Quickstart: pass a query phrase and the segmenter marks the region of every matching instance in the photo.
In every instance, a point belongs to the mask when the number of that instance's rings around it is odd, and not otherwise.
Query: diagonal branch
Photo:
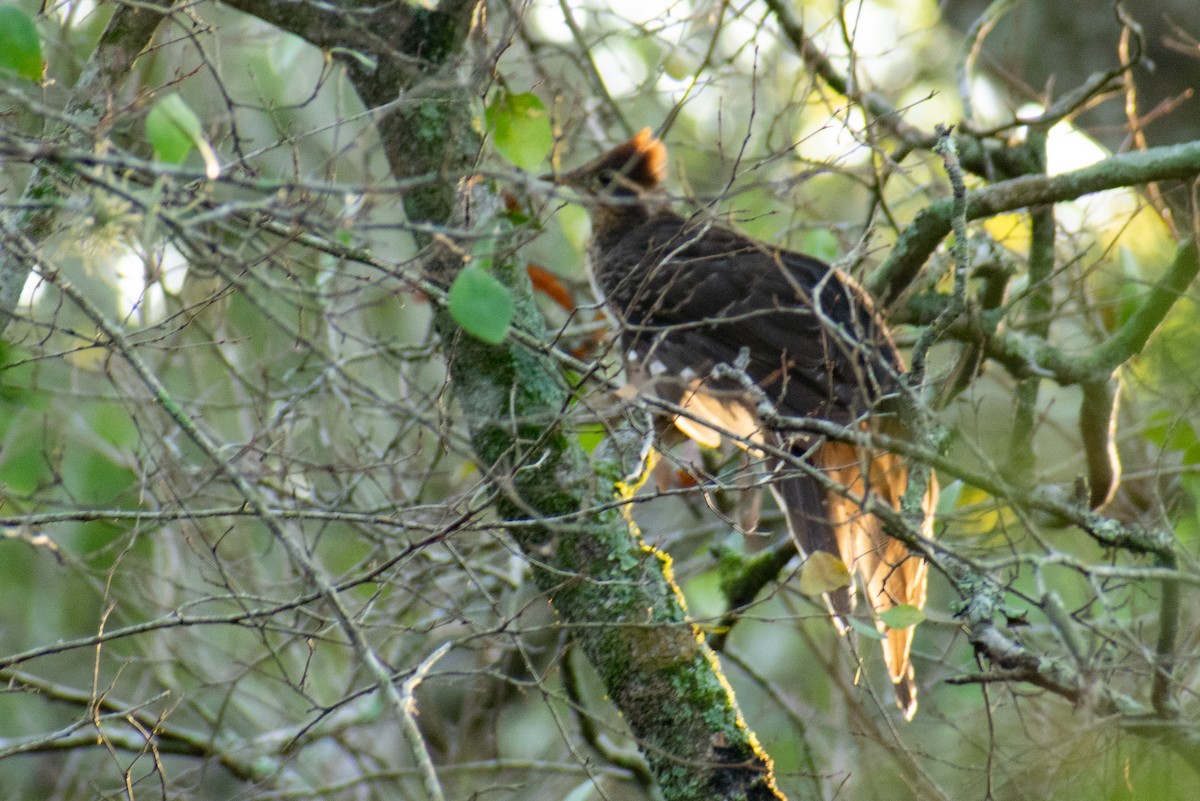
[[[966,217],[969,221],[1023,208],[1067,201],[1105,190],[1134,186],[1153,181],[1188,179],[1200,175],[1200,141],[1117,155],[1092,166],[1053,176],[1031,175],[1002,182],[968,193]],[[885,261],[868,279],[868,288],[884,305],[893,302],[915,278],[927,259],[950,232],[953,202],[944,199],[923,209],[901,235]]]

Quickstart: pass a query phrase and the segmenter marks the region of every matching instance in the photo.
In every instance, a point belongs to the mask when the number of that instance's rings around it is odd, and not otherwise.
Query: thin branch
[[[58,132],[42,137],[46,140],[65,137],[85,150],[95,149],[92,142],[82,140],[89,137],[102,138],[102,130],[112,123],[110,106],[114,89],[124,82],[136,58],[149,44],[169,8],[146,3],[119,3],[72,92],[61,116],[71,124],[60,123]],[[64,197],[65,189],[59,180],[69,183],[70,176],[42,164],[31,175],[18,207],[22,210],[11,220],[3,220],[4,230],[18,230],[25,236],[40,242],[53,234],[60,224],[60,205],[56,202]],[[20,258],[18,252],[10,248],[7,234],[0,234],[0,333],[4,332],[11,322],[32,266]]]
[[[415,694],[417,688],[433,667],[451,649],[451,643],[444,642],[419,664],[403,682],[399,699],[403,713],[402,722],[402,729],[411,753],[418,767],[426,793],[432,801],[444,801],[444,793],[426,743],[416,719],[417,713]]]
[[[306,546],[271,513],[259,490],[221,454],[222,448],[180,405],[134,349],[122,330],[110,321],[95,305],[54,270],[42,265],[29,244],[24,242],[28,263],[37,265],[47,281],[52,283],[92,321],[139,378],[163,410],[237,490],[256,517],[280,544],[294,565],[315,585],[320,596],[334,611],[334,615],[356,654],[360,659],[399,720],[404,721],[408,710],[392,680],[392,676],[354,619],[332,579],[310,554]]]

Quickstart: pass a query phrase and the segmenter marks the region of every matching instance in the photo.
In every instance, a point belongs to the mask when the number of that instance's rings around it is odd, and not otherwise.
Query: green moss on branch
[[[1154,181],[1190,179],[1200,174],[1200,141],[1185,144],[1121,154],[1089,167],[1054,176],[1032,175],[1009,180],[968,193],[966,219],[975,220],[1018,209],[1071,200],[1103,190],[1134,186]],[[871,275],[867,283],[873,294],[885,303],[891,303],[912,282],[927,259],[951,230],[952,201],[945,200],[933,204],[921,211],[901,235],[885,262]]]
[[[743,721],[719,666],[688,617],[681,595],[671,579],[669,558],[644,544],[613,499],[622,478],[637,468],[639,434],[623,430],[599,448],[591,461],[563,423],[569,390],[552,361],[515,344],[489,345],[463,334],[446,312],[439,313],[436,324],[446,346],[455,391],[470,430],[476,453],[503,496],[496,510],[503,518],[521,522],[510,529],[521,550],[530,558],[534,578],[601,677],[607,692],[624,716],[667,799],[777,799],[770,762]],[[542,339],[541,320],[522,275],[508,264],[497,271],[517,295],[517,323]]]

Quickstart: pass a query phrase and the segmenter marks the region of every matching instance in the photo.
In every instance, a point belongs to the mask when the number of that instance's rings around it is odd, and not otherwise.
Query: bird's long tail
[[[879,518],[866,512],[852,499],[871,496],[897,510],[908,479],[908,469],[902,458],[886,452],[866,453],[846,443],[826,442],[811,458],[840,489],[827,492],[814,477],[800,473],[789,475],[773,487],[798,546],[806,555],[820,549],[840,557],[855,575],[860,576],[875,617],[902,603],[924,609],[927,592],[927,566],[924,560],[910,553],[906,545],[886,534]],[[914,627],[890,629],[876,619],[876,626],[885,636],[882,646],[889,677],[895,686],[897,701],[906,717],[911,718],[916,708],[916,687],[910,656]],[[834,616],[847,617],[854,607],[853,588],[830,592],[829,603]],[[921,534],[927,538],[933,536],[933,511],[938,491],[932,477],[924,501],[925,514]]]

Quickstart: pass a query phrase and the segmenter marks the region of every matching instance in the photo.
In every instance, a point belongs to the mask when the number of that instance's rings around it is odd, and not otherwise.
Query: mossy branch
[[[980,219],[1018,209],[1073,200],[1086,195],[1105,190],[1140,185],[1148,182],[1192,178],[1200,174],[1200,141],[1121,154],[1089,167],[1054,176],[1034,175],[1020,177],[968,193],[966,215],[968,220]],[[894,301],[914,279],[929,256],[951,230],[953,200],[943,200],[929,206],[920,212],[901,235],[885,261],[867,280],[868,289],[885,304]]]
[[[1113,370],[1140,352],[1175,303],[1186,291],[1200,270],[1200,258],[1195,240],[1189,239],[1182,242],[1178,247],[1173,261],[1161,280],[1155,284],[1122,326],[1084,360],[1084,371],[1096,373]]]
[[[1082,355],[1076,353],[1068,354],[1038,336],[1010,330],[993,332],[984,344],[987,357],[1001,364],[1015,377],[1020,378],[1030,375],[1049,377],[1061,386],[1081,385],[1096,381],[1107,381],[1114,370],[1130,358],[1138,354],[1200,272],[1200,260],[1195,242],[1188,238],[1178,245],[1173,259],[1163,275],[1139,301],[1134,311],[1120,328],[1090,352]],[[922,298],[919,313],[906,321],[922,325],[933,319],[949,298]],[[978,341],[977,328],[967,324],[958,324],[947,329],[944,335],[955,340]]]
[[[569,430],[564,413],[570,392],[556,364],[547,356],[513,342],[492,346],[463,333],[446,310],[435,315],[455,389],[475,450],[492,483],[502,490],[497,512],[504,519],[522,522],[509,530],[530,563],[534,579],[599,674],[609,695],[622,713],[667,799],[778,799],[769,760],[747,728],[714,655],[688,617],[684,601],[672,579],[669,557],[645,545],[613,496],[633,492],[629,476],[640,473],[643,436],[629,424],[616,427],[590,460]],[[502,263],[496,271],[517,299],[515,324],[540,341],[546,337],[541,316],[533,302],[527,276],[512,263]],[[442,275],[453,271],[454,252],[445,249],[435,270]]]
[[[454,389],[479,462],[499,494],[497,515],[517,523],[509,531],[531,565],[533,577],[603,680],[607,692],[622,713],[667,799],[777,799],[771,764],[744,722],[716,660],[687,616],[666,556],[644,545],[613,499],[640,451],[641,435],[631,451],[630,429],[617,430],[591,462],[567,426],[568,387],[556,363],[544,353],[510,340],[495,346],[465,335],[445,308],[434,316]],[[456,199],[463,202],[457,223],[492,225],[487,187],[465,180],[457,191],[454,178],[470,174],[481,142],[470,123],[471,90],[455,62],[466,36],[473,5],[453,0],[431,12],[405,5],[379,10],[330,9],[324,26],[309,8],[296,16],[269,3],[234,2],[242,10],[261,12],[282,28],[324,44],[330,23],[355,35],[358,48],[378,62],[376,71],[351,68],[350,79],[368,105],[389,102],[403,93],[403,101],[380,116],[378,127],[395,176],[439,174],[427,191],[406,194],[406,210],[411,221],[441,226],[450,222]],[[517,309],[514,324],[539,341],[546,337],[525,273],[499,259],[494,272],[512,290]],[[460,252],[441,238],[429,247],[428,268],[441,278],[451,279],[462,264]],[[400,35],[398,44],[384,46],[372,32],[382,30],[381,12],[398,16],[387,30],[437,30],[448,39],[431,51],[426,38]]]

